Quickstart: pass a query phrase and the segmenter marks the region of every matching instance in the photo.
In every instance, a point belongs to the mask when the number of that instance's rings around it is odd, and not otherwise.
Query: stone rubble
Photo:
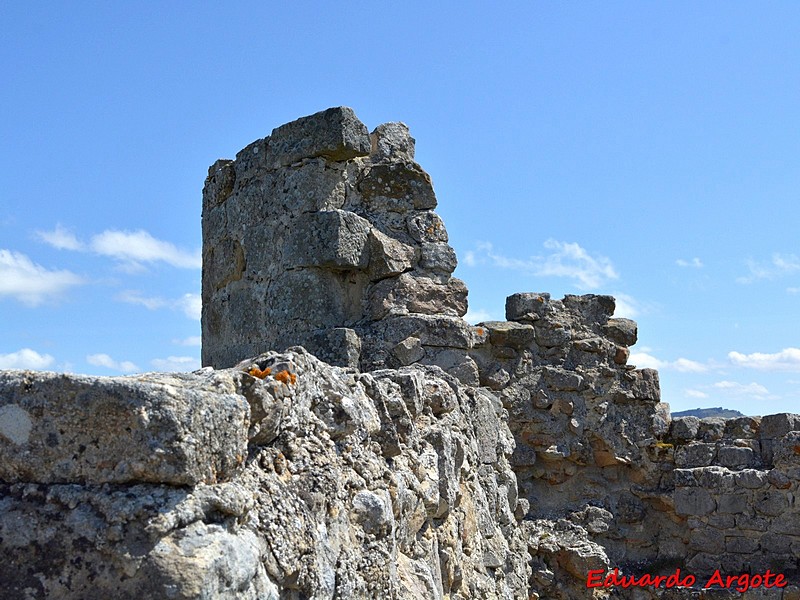
[[[428,174],[414,161],[414,141],[404,123],[381,124],[371,134],[350,109],[341,106],[283,125],[229,159],[211,165],[203,194],[203,364],[196,373],[103,378],[16,371],[0,372],[0,582],[3,598],[338,599],[549,599],[800,598],[800,415],[708,419],[672,418],[660,395],[658,372],[627,364],[638,334],[635,321],[614,317],[615,301],[611,296],[583,295],[554,300],[546,293],[514,293],[506,302],[506,321],[467,324],[467,287],[452,275],[456,264]],[[678,568],[704,582],[713,574],[784,573],[791,585],[781,589],[734,590],[586,588],[589,572],[670,575]]]

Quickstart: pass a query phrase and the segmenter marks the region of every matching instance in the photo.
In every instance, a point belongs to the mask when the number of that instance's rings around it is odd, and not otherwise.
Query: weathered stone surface
[[[547,312],[550,300],[550,294],[546,293],[518,293],[510,296],[506,299],[506,318],[510,321],[537,321]]]
[[[187,485],[228,480],[236,474],[245,458],[249,415],[247,403],[235,393],[234,383],[229,377],[212,373],[197,375],[148,374],[129,377],[104,378],[60,375],[52,373],[12,371],[0,373],[0,480],[10,483],[24,482],[97,484],[142,482]]]
[[[670,436],[677,441],[682,442],[696,439],[699,430],[700,420],[698,417],[690,416],[686,416],[673,419],[670,431]]]
[[[414,161],[414,141],[404,123],[381,124],[370,135],[349,109],[337,108],[289,123],[210,168],[203,194],[203,363],[215,366],[190,375],[155,375],[106,379],[11,373],[0,376],[0,550],[0,589],[10,598],[193,598],[346,599],[387,598],[583,600],[589,569],[671,574],[678,565],[703,580],[719,568],[729,574],[777,569],[796,579],[800,546],[800,415],[672,420],[655,371],[626,364],[637,338],[636,322],[614,317],[614,298],[591,294],[553,299],[546,293],[516,293],[506,300],[506,321],[471,326],[461,318],[467,310],[467,286],[450,276],[457,263],[440,217],[430,177]],[[593,597],[657,599],[718,597],[710,590],[600,590]],[[749,591],[742,598],[771,596]]]
[[[333,161],[343,161],[369,154],[371,146],[367,128],[358,119],[349,107],[338,107],[328,109],[281,126],[273,130],[269,140],[269,150],[277,166],[286,166],[305,158],[312,158],[320,156]]]
[[[675,506],[677,514],[682,515],[705,515],[715,510],[716,504],[709,492],[702,488],[687,488],[675,490]]]
[[[370,134],[371,148],[371,157],[376,160],[399,159],[412,161],[414,159],[415,149],[415,140],[410,134],[409,128],[405,123],[399,122],[391,122],[380,125]]]
[[[424,589],[440,597],[469,597],[478,588],[482,597],[520,597],[526,593],[528,572],[524,540],[513,516],[517,495],[516,480],[508,462],[513,446],[498,400],[486,391],[473,392],[434,367],[415,367],[360,375],[327,365],[300,350],[254,357],[232,370],[146,377],[169,379],[188,396],[196,388],[234,402],[241,416],[252,406],[250,449],[228,482],[182,486],[138,482],[124,487],[89,483],[0,482],[0,544],[7,559],[0,567],[0,582],[7,597],[82,599],[94,595],[117,598],[282,598],[292,594],[317,598],[403,598],[406,590]],[[40,433],[37,420],[28,432],[14,408],[5,410],[4,436],[20,442],[28,435],[29,458],[49,451],[32,443]],[[384,427],[402,429],[403,442],[391,460],[386,457]],[[29,379],[26,394],[41,398],[46,389],[31,374],[4,373],[3,378]],[[99,436],[97,452],[114,452],[114,440]],[[55,376],[66,391],[86,379]],[[127,443],[130,457],[148,445],[148,439]],[[208,397],[194,396],[198,410],[213,411]],[[448,555],[449,570],[459,565],[459,576],[441,569],[440,557]],[[31,406],[15,394],[9,406]],[[223,430],[212,442],[232,442]],[[115,380],[105,380],[106,387],[127,389]],[[483,549],[476,563],[466,552]],[[384,421],[382,410],[394,416]],[[132,410],[133,420],[144,413]]]
[[[351,270],[366,267],[369,261],[369,247],[368,242],[370,230],[369,222],[354,213],[338,210],[302,214],[295,222],[284,253],[284,261],[288,268],[305,267],[320,267],[335,270]]]
[[[637,325],[633,320],[622,318],[609,319],[604,328],[605,332],[611,340],[621,345],[626,347],[634,345],[637,341]]]

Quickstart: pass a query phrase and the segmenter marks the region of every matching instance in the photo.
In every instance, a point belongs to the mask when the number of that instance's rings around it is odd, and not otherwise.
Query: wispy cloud
[[[191,252],[178,248],[172,243],[156,239],[143,229],[131,232],[114,230],[107,230],[92,237],[90,245],[92,250],[98,254],[111,257],[125,264],[136,267],[144,263],[163,262],[178,268],[198,269],[202,267],[201,251]]]
[[[152,359],[151,364],[159,371],[180,372],[193,371],[198,369],[201,367],[201,363],[199,359],[195,357],[183,356],[168,356],[170,357],[159,359]]]
[[[143,306],[150,310],[155,310],[166,308],[180,310],[189,318],[195,320],[200,320],[202,309],[202,300],[199,294],[188,293],[177,299],[167,299],[157,296],[153,297],[143,296],[140,291],[132,290],[127,290],[117,295],[117,300],[124,302]]]
[[[0,354],[0,369],[21,369],[38,370],[45,369],[51,365],[55,360],[50,354],[41,354],[29,348],[24,348],[19,351],[7,354]]]
[[[494,251],[492,243],[478,242],[476,251],[468,252],[465,261],[468,267],[487,263],[497,268],[513,270],[540,277],[563,277],[573,280],[577,286],[583,289],[595,289],[609,281],[619,277],[610,260],[603,256],[592,256],[578,244],[549,239],[544,244],[544,249],[551,251],[547,254],[532,256],[526,259],[510,258]]]
[[[194,320],[200,320],[202,312],[202,300],[199,294],[186,293],[178,302],[178,305],[187,317]]]
[[[146,264],[162,262],[178,268],[197,269],[202,268],[201,250],[190,251],[179,248],[170,242],[157,239],[145,230],[128,231],[109,229],[93,236],[88,243],[82,242],[70,231],[59,223],[53,231],[36,231],[36,238],[56,248],[75,251],[83,251],[88,250],[100,255],[112,258],[119,262],[122,268],[132,271],[142,270]]]
[[[714,383],[712,387],[718,390],[723,390],[730,395],[739,396],[748,396],[757,399],[767,399],[773,397],[765,386],[754,382],[748,384],[744,384],[737,382],[725,380]]]
[[[487,321],[496,320],[490,312],[483,309],[468,309],[468,311],[463,317],[467,322],[472,324]]]
[[[687,397],[699,399],[704,399],[709,397],[708,394],[699,390],[691,389],[686,389],[685,394]]]
[[[690,260],[680,259],[676,259],[676,264],[681,267],[701,268],[704,266],[702,262],[698,257],[695,257]]]
[[[78,240],[74,234],[59,223],[53,231],[36,231],[36,238],[58,249],[63,249],[75,251],[84,249],[84,244]]]
[[[173,344],[184,346],[200,347],[202,344],[202,340],[201,336],[191,336],[187,338],[173,340]]]
[[[750,272],[749,275],[737,278],[737,283],[747,284],[752,283],[758,280],[769,279],[775,279],[779,277],[795,273],[800,272],[800,257],[793,254],[787,254],[775,253],[769,262],[758,262],[750,259],[745,262]]]
[[[781,371],[800,372],[800,348],[794,348],[790,347],[775,353],[757,353],[745,354],[734,351],[729,353],[728,357],[733,364],[737,366],[764,371]]]
[[[139,367],[131,361],[117,361],[107,354],[99,353],[99,354],[86,355],[86,360],[89,364],[106,368],[123,373],[131,373],[139,371]]]
[[[47,300],[57,299],[70,287],[83,283],[83,279],[77,275],[67,270],[49,270],[31,261],[26,255],[8,250],[0,249],[0,296],[10,296],[28,305],[35,306]]]
[[[638,317],[641,313],[646,311],[639,301],[627,294],[616,292],[612,294],[615,298],[615,307],[614,316],[632,319]]]
[[[642,368],[650,368],[662,370],[670,370],[687,373],[701,373],[709,371],[711,367],[709,365],[681,357],[673,361],[664,361],[646,352],[637,352],[631,354],[628,362]]]

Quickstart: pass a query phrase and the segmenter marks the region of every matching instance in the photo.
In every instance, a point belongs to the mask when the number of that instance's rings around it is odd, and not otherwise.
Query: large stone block
[[[715,510],[716,504],[714,500],[706,489],[697,487],[683,488],[675,490],[675,510],[678,515],[705,515],[710,513]]]
[[[510,321],[536,321],[543,317],[549,310],[550,298],[550,293],[517,293],[507,297],[505,307],[506,319]]]
[[[332,161],[343,161],[370,154],[371,145],[367,128],[356,116],[350,107],[334,107],[296,120],[274,129],[269,139],[269,150],[277,166],[286,166],[305,158],[323,157]]]
[[[352,212],[337,210],[308,213],[301,215],[294,221],[292,230],[284,248],[284,262],[289,267],[320,267],[336,270],[364,269],[369,261],[369,246],[368,241],[370,230],[370,223]]]
[[[437,203],[430,177],[420,166],[413,162],[392,162],[373,165],[364,173],[358,187],[366,204],[372,206],[384,206],[392,212],[403,212],[411,210],[425,210],[435,208]]]
[[[105,378],[16,371],[0,372],[0,479],[7,482],[76,483],[121,483],[142,482],[189,485],[227,480],[237,472],[246,456],[249,410],[246,400],[235,392],[234,383],[224,375],[188,375],[148,374],[131,377]]]

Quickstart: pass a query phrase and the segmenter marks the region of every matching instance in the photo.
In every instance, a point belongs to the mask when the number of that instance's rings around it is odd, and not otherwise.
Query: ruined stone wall
[[[543,293],[514,294],[506,302],[506,321],[469,325],[460,318],[466,311],[466,287],[451,275],[457,263],[441,219],[432,211],[437,204],[429,176],[414,162],[414,141],[403,123],[382,124],[370,135],[349,109],[337,108],[294,121],[244,149],[234,161],[219,161],[211,168],[204,193],[204,364],[224,367],[261,350],[302,344],[329,362],[366,371],[415,364],[437,365],[467,385],[494,393],[506,411],[515,446],[511,461],[520,488],[517,514],[522,516],[531,555],[532,587],[550,597],[583,597],[587,566],[663,571],[678,566],[695,570],[699,577],[718,567],[736,571],[795,568],[800,552],[794,498],[799,474],[790,448],[799,421],[785,414],[758,419],[715,421],[671,420],[668,405],[661,402],[657,372],[626,364],[637,335],[635,322],[613,317],[614,299],[607,296],[568,296],[558,301]]]
[[[203,195],[203,364],[222,368],[264,351],[302,345],[328,363],[371,370],[385,366],[397,367],[419,362],[460,368],[462,380],[477,384],[476,369],[463,350],[471,346],[473,332],[460,317],[466,313],[466,286],[450,276],[457,264],[441,219],[433,210],[437,204],[429,176],[414,161],[414,141],[403,123],[384,123],[370,134],[349,108],[333,108],[274,129],[271,135],[244,148],[233,161],[219,160],[210,168]]]
[[[0,587],[3,598],[314,599],[550,600],[687,598],[800,599],[800,415],[727,419],[672,418],[661,399],[657,371],[626,364],[638,334],[635,322],[615,317],[612,297],[588,294],[555,300],[545,293],[516,293],[506,300],[506,321],[465,323],[467,288],[451,275],[456,265],[428,175],[414,161],[414,141],[403,123],[384,124],[370,134],[349,108],[333,108],[285,125],[210,168],[203,195],[203,361],[206,367],[194,373],[98,378],[16,371],[0,372]],[[586,589],[588,572],[618,569],[633,575],[691,572],[701,584],[716,568],[731,576],[771,569],[789,577],[790,587],[725,595],[689,589]]]

